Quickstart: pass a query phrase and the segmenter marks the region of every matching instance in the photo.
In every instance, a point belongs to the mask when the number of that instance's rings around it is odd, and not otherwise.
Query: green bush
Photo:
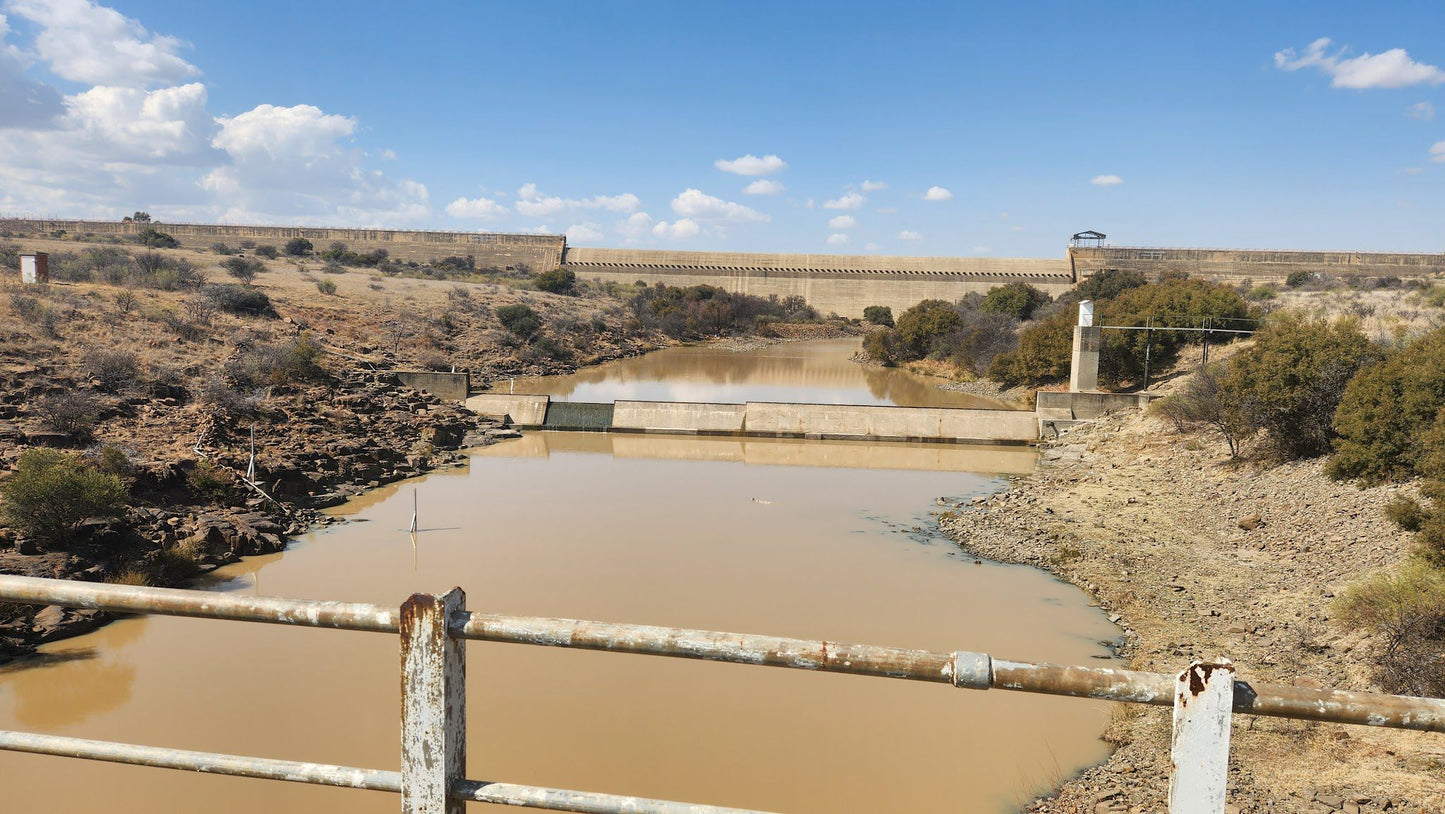
[[[222,505],[228,504],[236,492],[237,483],[234,473],[207,460],[200,460],[186,473],[187,485],[192,495],[211,504]]]
[[[539,274],[534,278],[534,284],[540,291],[559,294],[570,294],[574,292],[576,281],[576,274],[567,268],[559,268]]]
[[[1286,279],[1285,284],[1291,288],[1297,288],[1310,282],[1315,276],[1314,272],[1306,270],[1297,270],[1289,274]]]
[[[1336,621],[1345,627],[1367,629],[1383,638],[1383,649],[1378,661],[1377,678],[1387,692],[1445,697],[1445,573],[1418,559],[1406,563],[1397,573],[1377,575],[1346,590],[1335,603]]]
[[[533,336],[541,327],[541,320],[537,313],[527,305],[518,303],[499,307],[495,310],[496,315],[503,327],[515,336],[524,340]]]
[[[330,280],[318,280],[316,284],[318,291],[324,295],[333,296],[337,294],[337,287],[335,282]]]
[[[941,300],[927,299],[910,308],[898,317],[896,325],[901,341],[909,358],[918,359],[927,356],[932,352],[937,341],[961,327],[963,319],[951,304]]]
[[[86,520],[92,518],[106,519],[118,517],[123,513],[126,493],[119,477],[96,470],[76,456],[45,448],[34,448],[21,453],[13,474],[0,485],[0,520],[43,545],[57,547]]]
[[[286,255],[299,257],[311,254],[314,248],[312,242],[305,238],[297,237],[287,241],[283,250]]]
[[[1038,308],[1052,300],[1046,293],[1026,283],[1014,282],[988,290],[981,304],[981,310],[986,312],[1004,314],[1021,321],[1030,319]]]
[[[1074,308],[1065,307],[1046,318],[1026,326],[1018,332],[1016,350],[996,356],[987,369],[987,377],[1008,386],[1038,385],[1068,378],[1071,363],[1073,328],[1077,320]]]
[[[260,344],[246,350],[227,366],[226,373],[240,388],[253,389],[275,386],[285,386],[310,381],[321,381],[327,376],[318,361],[323,350],[311,339],[310,333],[304,333],[293,341],[274,344]]]
[[[135,240],[142,245],[152,248],[176,248],[181,244],[171,235],[159,231],[150,226],[137,233]]]
[[[1149,282],[1142,272],[1110,268],[1097,272],[1078,284],[1076,289],[1078,299],[1099,300],[1113,299],[1127,290],[1144,286]]]
[[[871,324],[891,328],[895,325],[891,307],[887,306],[875,306],[866,306],[863,311],[863,317],[865,321]]]
[[[1327,470],[1336,479],[1354,479],[1368,484],[1425,474],[1431,448],[1444,441],[1425,438],[1436,427],[1445,397],[1445,328],[1440,328],[1388,354],[1383,361],[1360,370],[1346,388],[1334,418],[1334,427],[1340,438]]]
[[[230,257],[221,264],[231,276],[249,286],[256,276],[266,270],[265,266],[261,261],[240,257]]]
[[[1221,383],[1223,397],[1234,409],[1242,412],[1248,423],[1262,431],[1274,454],[1286,459],[1315,457],[1329,453],[1334,436],[1332,420],[1349,383],[1359,369],[1379,360],[1380,353],[1367,339],[1354,319],[1344,319],[1331,323],[1281,315],[1255,335],[1255,344],[1231,357]]]
[[[1418,501],[1398,495],[1384,507],[1385,517],[1404,531],[1419,532],[1430,515]]]
[[[216,308],[225,312],[240,315],[250,315],[275,317],[276,313],[268,295],[264,292],[256,288],[232,284],[214,284],[203,287],[201,295]]]
[[[1245,294],[1247,300],[1254,301],[1264,301],[1274,299],[1277,295],[1277,291],[1273,285],[1266,284],[1253,287]]]
[[[885,366],[891,367],[896,365],[903,360],[902,352],[902,341],[898,331],[892,328],[884,328],[870,333],[865,337],[863,344],[863,352],[871,359]]]
[[[729,292],[719,287],[706,285],[676,287],[659,283],[651,287],[643,287],[631,296],[629,305],[637,321],[644,327],[654,328],[678,339],[697,339],[753,330],[765,325],[767,319],[793,322],[817,320],[818,314],[801,296],[765,297]]]
[[[267,259],[276,259],[280,254],[276,247],[271,245],[262,245],[255,248],[254,254]]]

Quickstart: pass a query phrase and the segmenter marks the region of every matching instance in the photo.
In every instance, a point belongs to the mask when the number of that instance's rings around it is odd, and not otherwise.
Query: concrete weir
[[[1026,411],[758,402],[714,403],[619,401],[612,404],[612,421],[604,427],[589,421],[587,426],[569,426],[563,416],[579,411],[553,409],[568,402],[551,403],[547,395],[480,394],[470,397],[465,404],[476,413],[506,417],[515,427],[563,430],[596,430],[627,433],[656,433],[823,439],[965,443],[1027,444],[1038,440],[1038,425],[1034,413]]]

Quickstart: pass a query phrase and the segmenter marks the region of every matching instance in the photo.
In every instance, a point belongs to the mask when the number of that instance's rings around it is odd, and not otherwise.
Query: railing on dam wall
[[[212,592],[96,584],[0,575],[0,601],[396,634],[401,635],[401,768],[400,772],[191,751],[1,730],[0,749],[200,772],[399,793],[404,814],[459,814],[467,801],[576,812],[740,812],[734,809],[466,779],[465,642],[470,640],[619,652],[933,682],[973,690],[996,689],[1174,707],[1170,807],[1171,814],[1220,814],[1225,808],[1231,715],[1239,713],[1445,733],[1445,700],[1312,689],[1237,680],[1230,662],[1192,663],[1177,675],[1000,660],[984,653],[928,651],[723,632],[551,618],[494,615],[467,611],[463,591],[413,595],[398,610],[376,605],[223,595]]]

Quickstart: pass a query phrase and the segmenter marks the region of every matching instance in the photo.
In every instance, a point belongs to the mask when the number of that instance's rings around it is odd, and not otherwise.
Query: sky
[[[1445,3],[1135,3],[429,2],[425,3],[0,0],[0,214],[111,219],[144,209],[161,221],[326,225],[567,234],[572,245],[739,251],[1058,257],[1074,232],[1096,228],[1118,245],[1445,252]]]

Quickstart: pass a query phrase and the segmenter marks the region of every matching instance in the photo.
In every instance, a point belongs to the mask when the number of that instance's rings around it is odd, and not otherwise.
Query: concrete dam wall
[[[562,430],[603,430],[617,432],[860,440],[1005,443],[1026,444],[1038,440],[1038,425],[1035,413],[1026,411],[753,402],[742,404],[673,402],[618,401],[609,405],[555,402],[545,395],[482,394],[470,397],[465,404],[479,414],[505,416],[516,426]],[[600,426],[591,417],[606,413],[607,424]]]
[[[1327,273],[1344,276],[1417,278],[1445,274],[1445,254],[1291,251],[1125,247],[1073,248],[1068,251],[1070,270],[1080,281],[1101,270],[1110,268],[1140,271],[1152,279],[1166,272],[1182,273],[1227,284],[1283,282],[1293,272]]]
[[[243,239],[280,249],[288,240],[299,237],[312,241],[318,251],[326,249],[332,241],[345,243],[350,250],[360,252],[384,248],[391,257],[404,261],[431,262],[454,256],[473,258],[479,269],[542,272],[554,269],[561,265],[565,242],[563,235],[548,235],[305,227],[164,223],[132,223],[108,221],[0,219],[0,232],[28,234],[48,234],[60,232],[71,238],[85,235],[131,237],[149,227],[173,236],[185,247],[202,249],[223,241],[236,248]]]
[[[733,292],[764,296],[801,296],[822,313],[858,318],[868,305],[890,306],[896,314],[930,297],[952,301],[972,292],[982,293],[1009,282],[1025,281],[1055,296],[1075,284],[1066,259],[912,257],[809,254],[766,254],[577,248],[567,247],[563,265],[582,278],[629,284],[639,281],[682,286],[704,284],[718,286]]]

